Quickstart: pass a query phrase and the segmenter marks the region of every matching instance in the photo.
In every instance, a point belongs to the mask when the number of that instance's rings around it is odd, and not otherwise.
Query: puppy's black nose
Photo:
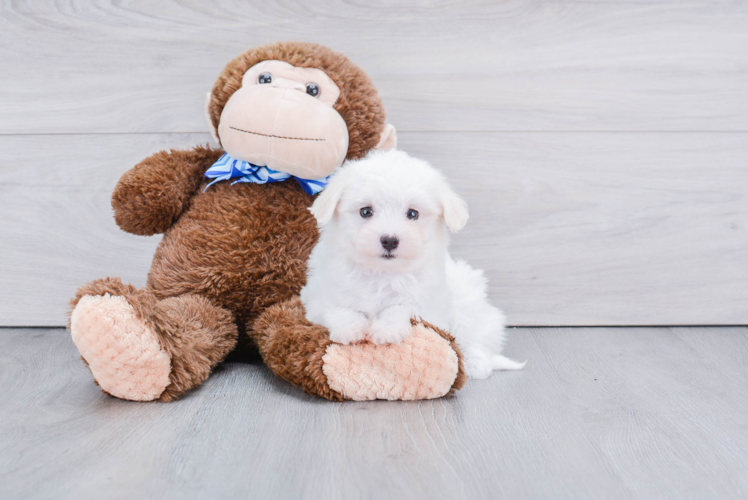
[[[395,236],[384,235],[380,239],[382,247],[388,251],[391,251],[397,248],[399,243],[399,239]]]

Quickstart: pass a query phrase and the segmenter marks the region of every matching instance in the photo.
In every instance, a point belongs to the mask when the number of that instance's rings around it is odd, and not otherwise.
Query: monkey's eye
[[[372,216],[373,215],[373,211],[372,207],[366,207],[360,208],[360,216],[363,218],[368,218]]]
[[[419,212],[413,209],[409,209],[406,213],[407,218],[411,220],[417,220],[419,217]]]
[[[306,93],[313,97],[318,97],[320,93],[320,89],[318,85],[315,83],[308,83],[306,87]]]
[[[261,84],[268,84],[272,82],[272,77],[271,73],[269,73],[265,72],[260,75],[258,79],[258,83]]]

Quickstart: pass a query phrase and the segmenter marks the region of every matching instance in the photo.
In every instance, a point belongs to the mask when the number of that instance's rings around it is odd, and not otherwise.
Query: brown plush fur
[[[122,175],[111,199],[116,222],[123,230],[137,235],[165,234],[156,252],[144,291],[112,279],[98,280],[80,288],[72,303],[74,308],[81,296],[111,294],[125,297],[140,318],[156,331],[161,347],[170,355],[172,363],[171,383],[159,399],[172,400],[204,381],[212,369],[243,339],[252,339],[270,368],[281,377],[311,393],[336,401],[343,398],[327,386],[321,359],[329,342],[325,328],[305,324],[294,309],[278,307],[258,322],[259,332],[252,326],[267,308],[295,297],[305,282],[306,261],[317,239],[316,221],[307,209],[313,201],[294,180],[265,184],[218,182],[203,192],[207,183],[203,174],[224,152],[201,146],[188,151],[158,152]],[[384,125],[384,109],[370,78],[344,56],[316,44],[280,43],[250,50],[232,61],[220,75],[214,87],[209,112],[216,127],[226,101],[240,86],[243,73],[261,60],[278,59],[302,67],[317,67],[329,75],[342,91],[335,107],[346,121],[350,133],[348,159],[360,158],[377,144]],[[459,376],[454,388],[465,382]]]
[[[243,323],[270,305],[280,302],[298,294],[305,281],[306,261],[317,239],[316,223],[308,208],[314,199],[305,194],[296,181],[263,184],[220,182],[194,197],[176,224],[168,230],[156,252],[148,279],[148,287],[160,298],[187,293],[200,294],[232,312],[239,323]]]
[[[255,332],[255,337],[264,361],[274,374],[299,387],[309,394],[320,396],[333,401],[341,401],[345,399],[342,395],[328,386],[327,378],[323,372],[323,357],[332,342],[329,338],[328,332],[324,327],[310,323],[306,318],[303,306],[299,298],[295,297],[287,301],[269,307],[248,329]],[[458,357],[458,373],[448,395],[452,394],[463,387],[467,380],[464,370],[463,357],[452,335],[422,320],[423,325],[437,333],[448,341]],[[420,322],[412,320],[414,326]]]
[[[112,197],[115,220],[121,229],[133,234],[146,236],[164,232],[174,224],[205,179],[202,174],[224,153],[220,150],[199,146],[189,151],[173,150],[169,152],[161,151],[144,160],[123,175],[119,181]]]
[[[211,94],[211,102],[208,109],[214,128],[218,127],[221,114],[226,103],[233,93],[241,87],[242,78],[248,69],[260,62],[267,60],[279,60],[300,67],[321,69],[335,82],[341,93],[334,107],[346,122],[349,135],[349,147],[347,156],[349,160],[361,158],[378,144],[381,133],[385,125],[385,114],[383,106],[376,89],[368,75],[345,56],[319,44],[300,42],[281,42],[250,49],[230,62],[215,82]]]
[[[344,401],[343,396],[329,387],[322,369],[323,363],[322,359],[330,342],[327,330],[324,327],[312,324],[306,320],[303,307],[297,296],[290,300],[269,308],[247,329],[256,332],[255,338],[264,361],[273,373],[310,394],[320,396],[333,401]]]
[[[162,401],[170,401],[203,382],[217,364],[223,361],[228,354],[237,344],[237,327],[231,314],[224,309],[214,306],[205,298],[195,295],[186,295],[158,300],[153,292],[147,289],[139,290],[131,285],[125,285],[117,278],[108,278],[94,281],[79,288],[76,295],[71,301],[72,309],[84,295],[103,295],[107,294],[125,297],[136,313],[156,334],[160,346],[171,358],[170,384],[158,399]]]

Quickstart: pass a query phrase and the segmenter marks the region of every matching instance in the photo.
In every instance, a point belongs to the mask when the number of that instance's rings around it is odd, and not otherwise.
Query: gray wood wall
[[[488,272],[492,297],[515,325],[748,324],[748,3],[737,1],[586,1],[284,2],[182,1],[166,2],[2,2],[0,9],[0,326],[64,325],[67,301],[78,285],[95,278],[112,275],[142,286],[158,239],[135,237],[121,232],[113,222],[108,198],[119,176],[142,158],[163,148],[186,147],[210,141],[202,111],[204,95],[226,62],[249,47],[277,40],[312,40],[344,52],[368,72],[378,86],[403,149],[427,159],[445,171],[470,204],[472,216],[466,230],[454,239],[454,253]]]

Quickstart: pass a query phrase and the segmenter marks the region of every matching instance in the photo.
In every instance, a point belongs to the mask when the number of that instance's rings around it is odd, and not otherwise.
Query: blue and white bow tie
[[[284,181],[290,178],[296,179],[299,183],[306,194],[313,195],[323,190],[326,186],[329,180],[329,176],[323,178],[312,180],[300,178],[262,166],[257,166],[245,161],[234,159],[226,153],[204,173],[206,177],[214,180],[207,185],[205,190],[216,182],[236,178],[232,185],[239,182],[248,182],[261,184]]]

